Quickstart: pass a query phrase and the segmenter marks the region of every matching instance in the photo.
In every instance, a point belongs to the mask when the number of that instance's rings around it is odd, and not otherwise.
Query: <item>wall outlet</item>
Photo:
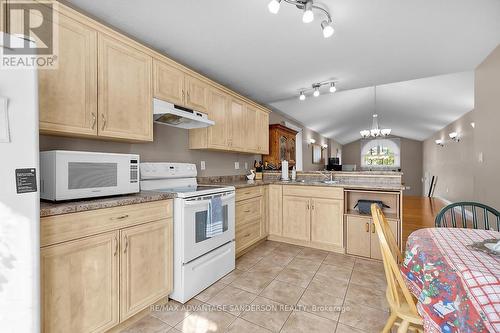
[[[205,161],[200,161],[200,168],[201,170],[205,170],[206,168]]]
[[[248,170],[248,162],[245,162],[244,165],[244,169],[247,170]]]
[[[239,168],[239,162],[235,162],[234,165],[236,170],[240,169]]]

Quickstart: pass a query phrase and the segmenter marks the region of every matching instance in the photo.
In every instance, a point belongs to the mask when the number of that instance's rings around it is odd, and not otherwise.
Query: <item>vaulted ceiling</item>
[[[373,85],[385,85],[379,89],[381,122],[383,126],[392,127],[395,134],[421,140],[473,108],[473,77],[471,72],[500,42],[500,0],[426,0],[412,1],[390,0],[369,1],[365,0],[321,0],[334,17],[335,36],[323,39],[318,19],[309,24],[302,23],[301,12],[294,7],[283,3],[277,15],[270,14],[267,9],[268,0],[224,0],[210,1],[188,0],[101,0],[97,1],[68,0],[75,6],[164,52],[180,62],[249,97],[289,115],[324,135],[345,143],[356,139],[358,130],[370,125],[370,115],[373,110]],[[337,79],[339,91],[336,95],[322,95],[314,100],[299,101],[297,96],[300,89],[325,79]]]

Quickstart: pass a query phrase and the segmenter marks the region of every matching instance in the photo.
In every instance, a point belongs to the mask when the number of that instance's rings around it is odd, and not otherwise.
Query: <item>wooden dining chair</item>
[[[382,333],[390,332],[397,320],[400,319],[399,327],[397,331],[399,333],[407,332],[410,328],[415,331],[419,332],[423,332],[423,322],[417,311],[416,304],[401,275],[397,258],[402,258],[394,236],[386,219],[380,208],[377,204],[372,204],[371,208],[372,216],[376,232],[379,240],[387,283],[386,297],[390,307],[391,314],[384,327]]]
[[[500,212],[493,208],[484,204],[473,202],[457,202],[446,206],[439,212],[435,219],[435,227],[453,227],[492,230],[500,231]]]

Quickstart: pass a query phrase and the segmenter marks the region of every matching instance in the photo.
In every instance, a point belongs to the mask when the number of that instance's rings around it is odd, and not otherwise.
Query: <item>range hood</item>
[[[187,129],[201,128],[211,126],[215,124],[215,121],[209,120],[207,114],[186,108],[161,100],[155,98],[153,101],[154,106],[153,119],[155,123],[162,124]]]

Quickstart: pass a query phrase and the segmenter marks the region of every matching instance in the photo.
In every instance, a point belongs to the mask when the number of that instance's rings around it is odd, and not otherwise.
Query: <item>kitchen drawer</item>
[[[261,218],[263,214],[263,197],[257,197],[255,198],[248,199],[236,203],[236,225],[244,225],[258,218]]]
[[[235,239],[236,237],[236,252],[256,242],[260,239],[261,233],[261,219],[257,219],[243,226],[236,228]]]
[[[109,231],[153,221],[165,219],[172,217],[172,200],[157,201],[117,207],[100,209],[82,212],[59,215],[41,218],[40,225],[40,247],[81,238]]]
[[[255,187],[250,187],[238,189],[236,191],[236,202],[243,200],[244,200],[255,197],[262,196],[263,194],[263,186],[253,186]]]
[[[332,187],[322,186],[315,186],[293,185],[284,185],[283,188],[283,196],[290,196],[313,197],[321,198],[338,199],[343,200],[343,188]]]

